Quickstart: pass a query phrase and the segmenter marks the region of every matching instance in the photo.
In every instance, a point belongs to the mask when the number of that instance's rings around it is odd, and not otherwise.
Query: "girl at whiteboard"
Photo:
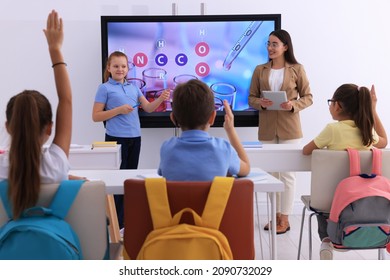
[[[141,133],[140,122],[138,112],[138,106],[142,106],[142,109],[147,112],[152,112],[164,101],[169,100],[170,94],[169,90],[165,90],[158,98],[151,102],[146,99],[138,87],[126,80],[129,69],[127,56],[123,52],[115,51],[109,55],[104,75],[105,82],[99,86],[97,90],[93,107],[92,118],[94,122],[105,122],[106,133],[105,136],[105,141],[117,141],[121,146],[121,164],[120,169],[137,169],[138,165],[141,145]],[[118,221],[121,228],[123,228],[123,195],[114,195],[118,217]]]
[[[267,63],[257,66],[254,71],[251,82],[249,96],[249,105],[253,108],[259,110],[259,122],[258,139],[265,144],[298,144],[303,136],[301,126],[299,112],[312,104],[312,95],[307,77],[303,66],[298,63],[294,55],[292,41],[288,32],[284,30],[277,30],[270,33],[266,46],[268,52],[269,60]],[[285,185],[285,191],[277,194],[277,219],[276,223],[277,229],[277,234],[282,234],[290,230],[289,220],[288,218],[292,211],[295,192],[295,173],[289,172],[273,173],[273,175],[281,180]],[[272,101],[263,97],[262,91],[286,91],[287,101],[280,104],[280,110],[270,110],[266,109],[274,104]],[[270,226],[268,223],[263,229],[268,230]]]

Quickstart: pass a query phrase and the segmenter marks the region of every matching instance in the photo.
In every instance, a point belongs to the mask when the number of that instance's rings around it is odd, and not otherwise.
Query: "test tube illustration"
[[[261,25],[262,25],[263,21],[252,21],[244,32],[235,44],[227,55],[225,59],[223,64],[223,68],[226,70],[230,70],[232,64],[237,57],[252,37]]]

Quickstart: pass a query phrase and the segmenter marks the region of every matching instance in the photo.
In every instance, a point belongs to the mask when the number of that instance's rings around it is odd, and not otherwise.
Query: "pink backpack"
[[[388,178],[381,176],[382,170],[382,155],[381,150],[373,148],[372,151],[373,155],[372,174],[360,174],[360,162],[359,151],[352,149],[347,149],[350,161],[350,176],[342,180],[338,185],[334,195],[329,218],[327,232],[333,244],[336,248],[350,248],[363,249],[383,247],[387,246],[390,247],[389,243],[390,233],[390,181]]]

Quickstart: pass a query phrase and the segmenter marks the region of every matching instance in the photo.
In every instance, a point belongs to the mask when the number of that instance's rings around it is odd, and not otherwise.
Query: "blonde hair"
[[[110,64],[113,57],[125,57],[128,65],[128,58],[126,54],[120,51],[115,51],[111,53],[107,59],[106,66],[104,73],[104,82],[107,82],[110,77],[111,77],[111,73],[107,69]]]

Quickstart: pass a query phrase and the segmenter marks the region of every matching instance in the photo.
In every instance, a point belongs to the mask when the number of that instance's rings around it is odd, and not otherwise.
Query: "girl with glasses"
[[[342,84],[335,92],[332,98],[328,100],[329,110],[333,119],[337,121],[329,124],[320,132],[320,134],[303,147],[303,154],[310,155],[314,149],[319,149],[326,148],[332,150],[344,150],[347,148],[352,148],[360,150],[368,150],[373,147],[380,148],[385,148],[387,144],[387,137],[386,132],[378,115],[376,109],[377,99],[374,86],[370,90],[366,87],[359,87],[354,84]],[[320,259],[328,260],[333,258],[332,247],[327,232],[327,219],[330,215],[317,215],[318,225],[318,232],[322,242],[320,250]]]

